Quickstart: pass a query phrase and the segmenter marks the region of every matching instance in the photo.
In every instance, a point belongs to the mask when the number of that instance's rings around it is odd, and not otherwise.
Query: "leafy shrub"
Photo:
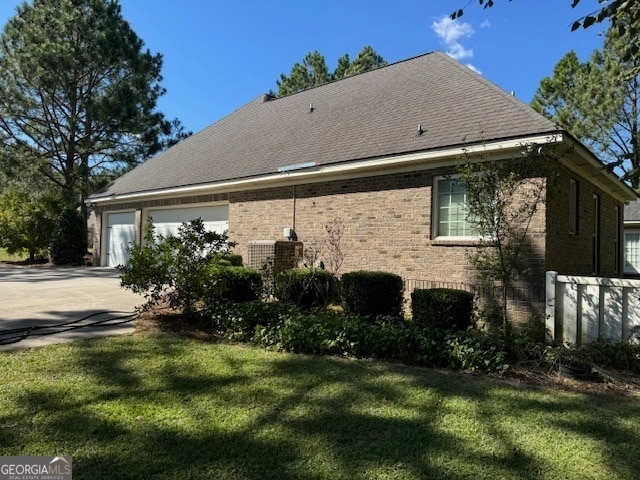
[[[212,266],[218,263],[220,253],[226,252],[233,243],[229,242],[226,233],[220,234],[206,230],[200,218],[187,223],[182,223],[177,236],[168,236],[156,235],[151,221],[147,222],[144,244],[131,247],[129,260],[119,268],[121,276],[121,286],[146,297],[146,306],[167,301],[171,308],[184,310],[185,316],[191,316],[196,310],[198,304],[205,296],[204,284],[201,280]]]
[[[287,351],[298,353],[307,353],[322,354],[339,353],[339,348],[338,335],[341,329],[341,315],[334,312],[328,311],[324,311],[313,314],[303,313],[283,319],[279,329],[280,339],[280,347]]]
[[[432,289],[417,289],[413,291],[411,295],[412,305],[412,313],[413,321],[419,325],[440,328],[452,328],[462,330],[468,328],[471,324],[473,305],[473,294],[467,291],[444,288],[434,288]]]
[[[212,262],[222,266],[232,266],[243,267],[243,259],[240,254],[232,253],[228,251],[219,253],[212,255]]]
[[[408,358],[410,334],[406,324],[398,321],[397,317],[380,316],[374,319],[366,318],[354,315],[346,315],[343,320],[340,343],[345,351],[352,355],[363,358],[397,359]]]
[[[210,328],[216,333],[230,339],[242,341],[249,341],[254,337],[257,329],[274,328],[285,318],[298,314],[300,311],[292,305],[275,302],[250,301],[241,303],[217,305],[208,310],[208,318],[210,322]],[[257,342],[266,346],[279,342],[279,337],[273,342]]]
[[[258,270],[244,267],[234,266],[222,266],[218,264],[213,264],[204,273],[200,280],[202,284],[203,292],[203,300],[205,307],[220,303],[232,302],[237,303],[258,300],[260,297],[262,289],[262,278]]]
[[[332,274],[326,270],[316,269],[297,268],[285,270],[277,274],[275,281],[275,287],[276,295],[280,301],[297,305],[302,308],[324,307],[328,304],[333,278]]]
[[[84,224],[84,219],[76,210],[70,209],[64,211],[58,219],[53,234],[50,252],[52,262],[56,265],[77,265],[83,263],[83,257],[87,251],[87,241]]]
[[[0,190],[0,247],[4,248],[9,255],[28,253],[30,263],[48,263],[48,250],[51,246],[52,236],[60,210],[57,204],[56,196],[45,189],[39,187],[38,183],[27,182],[27,184],[4,184]],[[46,252],[47,258],[45,262],[41,262],[36,258],[40,252]]]
[[[343,275],[341,281],[341,289],[342,305],[346,312],[373,318],[380,316],[401,317],[403,300],[403,282],[401,277],[392,273],[372,271],[355,271]]]
[[[449,368],[475,371],[479,370],[491,372],[505,372],[509,367],[509,355],[508,350],[505,344],[505,337],[501,335],[485,333],[471,327],[466,330],[449,333],[446,338],[446,347],[449,360]]]

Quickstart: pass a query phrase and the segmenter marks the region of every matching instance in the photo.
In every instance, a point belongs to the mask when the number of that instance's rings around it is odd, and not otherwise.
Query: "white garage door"
[[[154,210],[149,212],[154,224],[156,234],[160,234],[164,236],[177,235],[179,227],[184,223],[199,218],[203,220],[206,229],[218,233],[222,233],[228,229],[228,205],[219,205],[217,206],[208,206]]]
[[[116,267],[125,263],[129,259],[128,246],[135,241],[135,212],[126,212],[124,213],[115,213],[109,214],[107,223],[108,227],[107,240],[107,266],[112,267]]]

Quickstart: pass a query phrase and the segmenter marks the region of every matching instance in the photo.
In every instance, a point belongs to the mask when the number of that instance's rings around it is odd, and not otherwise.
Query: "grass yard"
[[[0,355],[0,455],[72,455],[74,479],[389,479],[637,479],[640,475],[640,399],[632,396],[581,394],[511,385],[497,380],[375,362],[276,353],[254,348],[161,336],[139,334],[49,347]]]
[[[29,257],[27,256],[15,255],[9,255],[4,248],[0,248],[0,262],[13,261],[19,261],[24,260]]]

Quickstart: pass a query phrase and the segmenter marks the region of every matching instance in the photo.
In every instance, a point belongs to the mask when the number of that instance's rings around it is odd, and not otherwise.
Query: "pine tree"
[[[0,139],[9,159],[14,162],[19,159],[37,167],[37,172],[60,191],[68,208],[76,208],[92,190],[92,179],[102,178],[113,169],[129,168],[164,147],[173,125],[157,109],[157,100],[165,91],[161,84],[162,56],[143,49],[143,43],[122,16],[120,6],[116,0],[34,0],[33,4],[23,3],[5,27],[0,38]]]
[[[352,62],[347,53],[338,59],[338,64],[334,72],[330,73],[324,56],[317,51],[309,52],[301,63],[295,63],[289,75],[282,74],[277,82],[278,90],[277,96],[283,96],[322,85],[331,81],[372,70],[388,64],[370,45],[362,49]]]
[[[542,80],[532,102],[532,107],[560,125],[587,145],[607,164],[608,168],[624,177],[635,188],[640,187],[640,150],[638,144],[640,113],[640,78],[638,74],[630,76],[629,72],[640,70],[640,58],[624,60],[626,50],[633,38],[630,29],[609,28],[603,48],[595,51],[587,62],[580,63],[574,51],[566,54],[555,67],[553,75]]]

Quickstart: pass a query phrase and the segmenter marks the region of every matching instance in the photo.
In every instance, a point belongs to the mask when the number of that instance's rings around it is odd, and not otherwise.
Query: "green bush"
[[[342,323],[340,314],[330,311],[323,311],[312,314],[304,313],[284,318],[279,327],[280,342],[279,346],[284,350],[297,353],[329,354],[340,352],[338,338]]]
[[[279,343],[279,336],[273,339],[273,331],[283,319],[296,315],[300,312],[295,306],[278,302],[249,301],[241,303],[217,305],[208,310],[209,315],[210,327],[214,332],[227,338],[240,341],[249,341],[254,337],[257,327],[261,327],[263,331],[267,329],[270,337],[259,343],[265,346],[269,346]]]
[[[317,269],[296,268],[282,271],[276,275],[275,284],[275,290],[277,298],[282,302],[291,303],[303,308],[325,307],[328,303],[333,280],[333,276],[329,271]]]
[[[239,266],[223,266],[215,264],[206,270],[200,280],[202,284],[203,292],[203,300],[206,307],[216,304],[230,302],[235,303],[259,300],[262,290],[262,277],[258,270]]]
[[[310,312],[302,310],[294,305],[277,302],[266,303],[256,301],[219,306],[211,315],[211,327],[216,333],[237,341],[251,341],[267,348],[302,353],[350,355],[361,358],[378,358],[425,366],[494,372],[504,372],[515,359],[512,351],[514,346],[503,336],[484,333],[473,328],[463,331],[455,331],[436,328],[425,329],[412,322],[398,321],[397,317],[364,317],[327,310]]]
[[[129,260],[119,268],[121,276],[121,286],[143,295],[147,306],[168,301],[170,308],[183,309],[185,316],[189,317],[196,313],[206,294],[205,284],[202,280],[211,268],[219,263],[218,258],[222,252],[226,252],[233,243],[228,241],[226,233],[220,234],[206,230],[201,218],[181,225],[176,236],[155,235],[151,219],[147,224],[144,244],[131,247]]]
[[[70,209],[64,211],[58,219],[53,233],[53,237],[50,249],[51,260],[56,265],[78,265],[83,263],[83,257],[87,252],[87,241],[84,220],[76,210]]]
[[[243,257],[239,254],[233,253],[226,251],[228,252],[219,253],[212,255],[212,262],[218,264],[222,266],[232,266],[243,267]]]
[[[341,295],[343,308],[346,312],[373,318],[380,316],[389,316],[398,318],[402,317],[403,292],[404,288],[402,278],[394,273],[371,271],[355,271],[343,275],[341,281]]]
[[[473,371],[478,370],[490,372],[505,372],[509,367],[509,350],[506,344],[506,338],[502,335],[486,333],[471,327],[466,330],[449,333],[446,338],[446,351],[449,361],[448,367],[454,369],[460,369]]]
[[[413,291],[411,295],[412,305],[412,317],[414,322],[418,325],[427,326],[431,328],[439,328],[464,330],[471,325],[473,306],[473,294],[467,291],[444,288],[434,288],[432,289],[417,289]]]

